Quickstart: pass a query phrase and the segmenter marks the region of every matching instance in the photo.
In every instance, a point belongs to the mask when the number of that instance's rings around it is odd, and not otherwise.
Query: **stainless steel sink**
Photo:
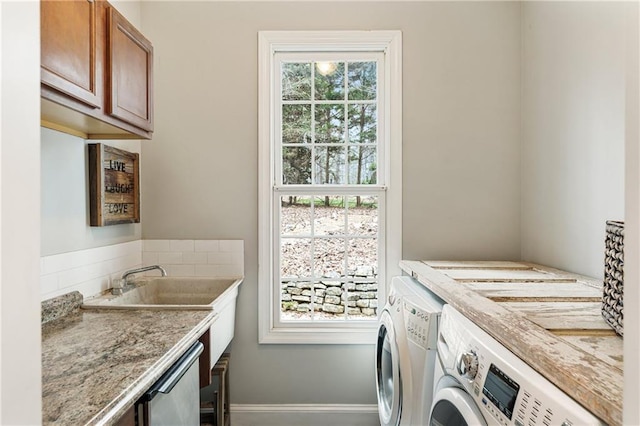
[[[222,305],[226,305],[229,299],[235,299],[238,292],[238,287],[243,281],[243,277],[220,278],[198,277],[143,277],[134,280],[135,288],[120,295],[104,294],[94,298],[85,300],[82,306],[85,309],[164,309],[207,310],[219,309]]]

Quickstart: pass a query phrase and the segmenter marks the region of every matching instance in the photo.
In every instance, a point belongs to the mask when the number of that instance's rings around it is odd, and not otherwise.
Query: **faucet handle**
[[[120,295],[124,293],[124,288],[126,284],[125,280],[120,278],[116,278],[112,280],[112,284],[111,293],[114,295]]]

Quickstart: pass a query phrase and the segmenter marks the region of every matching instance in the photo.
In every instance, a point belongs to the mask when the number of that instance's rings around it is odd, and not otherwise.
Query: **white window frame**
[[[274,59],[276,53],[297,52],[380,52],[384,54],[384,84],[382,88],[380,108],[384,108],[383,123],[379,123],[383,142],[380,146],[380,157],[387,159],[384,180],[386,192],[386,203],[380,206],[380,219],[385,221],[384,248],[384,264],[380,264],[380,287],[378,297],[380,312],[384,304],[391,277],[401,273],[399,266],[402,248],[402,45],[401,31],[260,31],[259,36],[259,82],[258,117],[259,156],[258,225],[259,238],[258,299],[259,343],[264,344],[280,343],[285,344],[374,344],[377,332],[377,321],[328,323],[307,327],[301,326],[289,327],[275,320],[280,311],[275,309],[274,299],[280,297],[273,282],[274,270],[273,236],[274,228],[274,205],[273,186],[276,169],[276,135],[279,130],[274,127],[277,112],[274,107],[276,78],[281,78]]]

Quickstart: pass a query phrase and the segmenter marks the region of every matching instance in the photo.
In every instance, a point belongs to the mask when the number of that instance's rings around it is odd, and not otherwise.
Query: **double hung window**
[[[373,343],[379,310],[383,304],[386,286],[391,273],[398,273],[400,221],[400,147],[399,94],[392,91],[399,88],[399,32],[348,32],[334,33],[262,32],[260,39],[260,269],[259,275],[260,341],[266,343]]]

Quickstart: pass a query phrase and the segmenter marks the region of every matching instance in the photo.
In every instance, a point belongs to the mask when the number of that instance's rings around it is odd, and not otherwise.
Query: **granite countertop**
[[[44,317],[45,308],[43,304],[42,347],[43,424],[78,425],[109,425],[115,423],[121,416],[215,321],[216,314],[211,311],[190,311],[152,310],[118,311],[84,310],[78,309],[77,298],[67,297],[62,317]]]
[[[602,318],[600,311],[602,288],[601,281],[540,265],[523,262],[472,261],[418,261],[402,260],[400,264],[401,268],[475,323],[516,355],[607,424],[616,425],[622,424],[623,369],[623,340]]]

